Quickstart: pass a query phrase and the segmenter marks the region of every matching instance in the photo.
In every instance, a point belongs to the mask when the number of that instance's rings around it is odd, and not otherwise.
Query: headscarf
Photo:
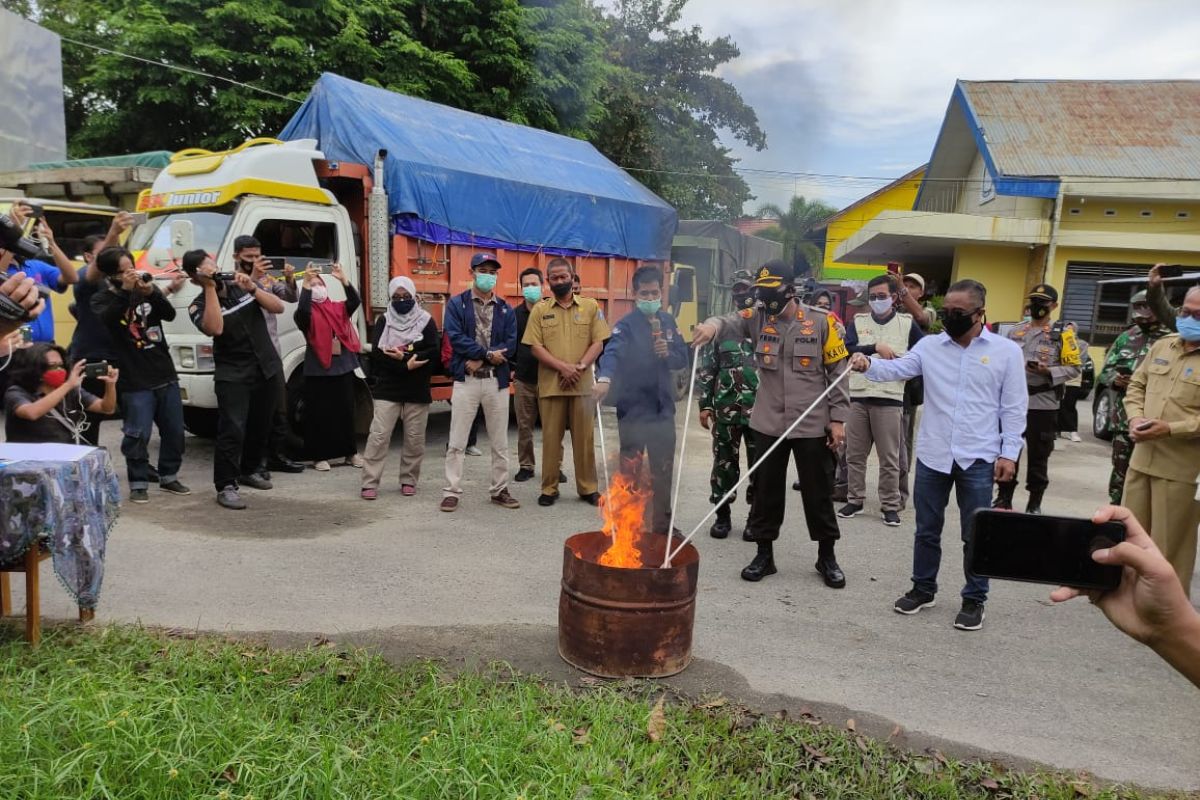
[[[388,300],[385,312],[385,325],[380,337],[379,346],[383,349],[403,348],[420,340],[431,315],[415,302],[417,295],[414,282],[409,277],[399,276],[392,279],[389,284]],[[400,314],[392,306],[392,297],[399,288],[405,289],[414,301],[414,307],[406,314]]]
[[[326,299],[318,302],[314,295],[311,307],[311,318],[306,338],[323,368],[328,369],[332,362],[333,342],[336,338],[347,351],[358,354],[361,350],[360,341],[347,313],[345,302]],[[323,279],[321,285],[324,289]]]

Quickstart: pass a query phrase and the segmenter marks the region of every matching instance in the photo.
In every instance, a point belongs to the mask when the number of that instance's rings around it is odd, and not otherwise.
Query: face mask
[[[1039,320],[1043,319],[1049,315],[1051,310],[1049,304],[1037,303],[1031,303],[1030,308],[1030,315],[1035,320]]]
[[[564,298],[573,292],[572,286],[569,282],[565,283],[551,284],[551,289],[556,298]]]
[[[1187,342],[1200,342],[1200,322],[1190,315],[1177,318],[1176,323],[1176,329],[1181,338]]]
[[[522,292],[524,299],[528,302],[535,303],[542,299],[543,291],[541,285],[531,285],[523,287]]]
[[[648,316],[655,315],[661,308],[661,300],[655,300],[651,301],[645,300],[637,300],[636,304],[639,311]]]
[[[1155,326],[1155,320],[1147,316],[1143,316],[1139,317],[1134,317],[1132,321],[1143,333],[1148,332]]]
[[[42,377],[42,382],[47,386],[53,389],[59,388],[66,382],[68,374],[66,370],[60,367],[45,370]]]
[[[889,297],[882,299],[869,300],[869,305],[872,311],[879,316],[883,316],[893,308],[893,299]]]
[[[243,272],[248,274],[252,272],[254,265],[254,261],[239,260],[238,265],[238,269]]]
[[[394,311],[399,314],[404,315],[412,311],[415,305],[415,299],[411,298],[399,299],[394,299],[391,304]]]
[[[943,310],[939,312],[939,317],[945,330],[951,337],[956,339],[961,337],[967,333],[974,327],[975,323],[973,317],[975,312],[964,314],[950,314]]]
[[[485,293],[490,292],[495,288],[498,279],[496,275],[485,273],[476,273],[474,281],[476,288]]]
[[[746,292],[744,293],[737,293],[733,295],[733,300],[735,309],[746,309],[753,308],[756,301],[753,292]]]
[[[316,303],[324,303],[328,298],[328,289],[321,283],[311,287],[312,300]]]
[[[762,302],[764,307],[768,314],[773,315],[778,315],[788,303],[791,298],[791,294],[790,289],[786,289],[782,287],[774,288],[757,287],[756,291],[757,299]]]

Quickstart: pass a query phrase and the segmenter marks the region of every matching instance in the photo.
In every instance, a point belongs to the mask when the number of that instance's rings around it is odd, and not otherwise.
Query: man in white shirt
[[[906,355],[894,360],[870,359],[861,353],[853,355],[850,368],[875,381],[905,380],[924,375],[925,409],[916,444],[917,465],[913,496],[916,518],[912,590],[896,601],[894,611],[911,615],[934,605],[945,511],[952,487],[957,493],[965,555],[973,512],[990,506],[993,482],[1012,480],[1021,449],[1028,402],[1023,355],[1017,344],[988,331],[983,325],[987,289],[977,281],[963,280],[950,286],[939,314],[945,332],[921,339]],[[962,631],[982,628],[989,581],[965,570],[966,583],[962,591],[962,607],[953,625]]]

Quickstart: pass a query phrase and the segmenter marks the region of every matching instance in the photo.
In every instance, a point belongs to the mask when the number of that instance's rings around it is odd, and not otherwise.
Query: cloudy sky
[[[1157,0],[1008,0],[986,3],[976,0],[689,0],[684,22],[701,26],[708,36],[730,35],[743,55],[720,71],[756,110],[769,145],[762,153],[735,145],[741,167],[838,176],[896,177],[927,161],[956,79],[1200,79],[1200,3]],[[752,212],[759,202],[785,203],[795,191],[842,207],[882,184],[877,180],[768,176],[747,172],[745,176],[758,198],[746,208]]]

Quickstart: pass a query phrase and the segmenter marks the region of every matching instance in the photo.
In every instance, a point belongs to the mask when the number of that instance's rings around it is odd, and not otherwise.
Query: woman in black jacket
[[[365,500],[375,500],[396,422],[401,420],[404,434],[399,476],[401,494],[408,497],[415,494],[425,447],[426,428],[431,400],[430,384],[434,364],[439,357],[440,341],[436,325],[430,314],[417,304],[415,284],[408,277],[396,277],[389,283],[390,301],[385,314],[377,319],[372,332],[371,366],[373,378],[374,415],[364,455],[364,470],[360,496]]]

